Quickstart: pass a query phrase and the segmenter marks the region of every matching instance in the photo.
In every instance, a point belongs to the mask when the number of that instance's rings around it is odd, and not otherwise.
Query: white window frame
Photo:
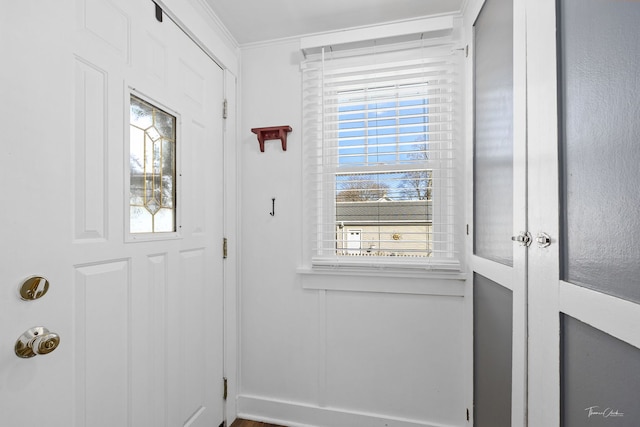
[[[441,200],[447,200],[445,210],[433,209],[433,234],[444,232],[453,237],[446,242],[437,242],[439,250],[449,251],[452,255],[450,259],[442,258],[426,260],[397,257],[349,257],[339,256],[336,249],[322,248],[323,236],[336,235],[335,179],[337,168],[316,172],[323,168],[322,159],[337,147],[327,144],[314,144],[314,141],[325,140],[322,130],[323,126],[309,126],[305,124],[303,134],[305,145],[313,145],[312,150],[324,150],[323,155],[315,158],[305,158],[304,171],[313,171],[324,178],[319,182],[305,177],[304,188],[306,194],[322,193],[322,201],[317,204],[307,196],[304,200],[306,213],[312,213],[316,220],[304,215],[305,228],[303,235],[305,246],[302,272],[311,272],[318,273],[339,271],[366,275],[373,271],[377,274],[382,270],[391,275],[399,275],[422,276],[426,275],[458,279],[463,277],[462,254],[463,245],[460,219],[463,213],[462,189],[443,186],[434,190]],[[453,129],[455,157],[453,161],[456,176],[451,179],[456,183],[461,182],[462,174],[462,145],[460,139],[463,134],[461,127],[461,99],[458,95],[455,123],[458,127]],[[421,166],[412,166],[418,169],[433,169],[435,183],[443,183],[438,174],[454,173],[453,171],[432,167],[427,163]],[[390,172],[395,166],[390,165],[380,166],[380,171]],[[443,225],[442,217],[451,217],[456,218],[447,224]],[[444,48],[455,54],[451,44],[447,44]],[[307,111],[303,111],[306,120],[310,119]],[[370,172],[375,172],[375,168],[366,168]],[[306,64],[302,64],[304,74]],[[461,84],[463,79],[459,79],[457,84]],[[342,167],[340,173],[347,172]],[[455,206],[455,212],[451,211]]]

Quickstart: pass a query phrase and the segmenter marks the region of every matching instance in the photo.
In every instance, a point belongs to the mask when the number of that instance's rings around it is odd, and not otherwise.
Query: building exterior
[[[377,201],[349,202],[336,202],[336,230],[337,254],[347,256],[390,256],[413,257],[430,257],[432,252],[432,200],[393,201],[385,199]]]

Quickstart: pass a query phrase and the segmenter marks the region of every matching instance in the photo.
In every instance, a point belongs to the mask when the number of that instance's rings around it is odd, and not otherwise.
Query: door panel
[[[602,426],[636,426],[640,414],[637,403],[637,397],[640,393],[640,350],[597,329],[566,315],[562,315],[561,324],[562,329],[561,368],[561,427]]]
[[[222,138],[223,72],[166,15],[163,23],[156,21],[153,3],[118,0],[81,0],[54,5],[13,4],[2,17],[2,40],[17,40],[1,45],[3,56],[13,65],[2,70],[2,121],[7,143],[2,145],[0,169],[8,190],[2,216],[6,229],[3,235],[0,298],[0,425],[41,425],[44,416],[57,426],[211,426],[222,422],[222,199],[223,195]],[[129,192],[129,97],[134,92],[178,117],[178,233],[160,236],[128,236]],[[61,344],[53,353],[19,360],[12,347],[19,334],[38,324],[60,334]],[[40,301],[20,301],[16,289],[23,278],[37,273],[50,279],[50,290]]]
[[[74,362],[77,398],[76,414],[78,425],[105,427],[112,425],[127,425],[128,418],[127,403],[130,398],[128,385],[129,375],[122,367],[128,366],[131,355],[129,345],[132,325],[129,318],[128,302],[132,284],[129,279],[131,267],[127,260],[101,262],[89,265],[74,266],[74,294],[76,321]],[[109,416],[105,418],[103,410],[106,404],[110,408]],[[71,344],[72,340],[64,340],[65,345]],[[61,331],[62,338],[72,338],[65,336]]]
[[[108,229],[106,207],[107,203],[106,188],[108,178],[104,153],[106,149],[107,139],[106,107],[107,97],[107,85],[108,77],[104,71],[91,64],[86,62],[79,58],[75,58],[74,107],[74,145],[75,171],[74,237],[75,242],[94,239],[106,239]]]
[[[513,321],[513,293],[508,289],[478,274],[474,274],[474,373],[474,426],[478,427],[491,426],[510,426],[512,417],[512,343]]]
[[[523,6],[510,0],[473,1],[467,10],[471,24],[469,30],[473,35],[473,70],[474,121],[473,178],[473,256],[471,260],[474,278],[474,419],[477,426],[500,426],[521,425],[526,417],[526,247],[513,243],[512,238],[520,230],[526,230],[526,134],[525,111],[520,105],[525,100],[523,66],[525,58],[522,47],[525,38],[514,32],[514,27],[520,27],[524,19]],[[500,343],[498,354],[492,355],[486,344]],[[503,304],[489,303],[488,293],[494,294]],[[491,326],[494,314],[501,319],[497,327]]]

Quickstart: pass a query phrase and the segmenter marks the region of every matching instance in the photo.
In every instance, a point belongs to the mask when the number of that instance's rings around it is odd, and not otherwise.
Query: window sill
[[[320,267],[299,268],[297,272],[301,278],[302,288],[307,289],[340,291],[430,295],[463,297],[465,293],[466,274],[456,271],[435,271],[395,268],[373,268],[348,266]]]

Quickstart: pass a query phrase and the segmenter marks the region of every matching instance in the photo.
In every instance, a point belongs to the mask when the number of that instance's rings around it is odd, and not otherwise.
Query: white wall
[[[444,296],[303,289],[302,278],[296,271],[301,265],[302,240],[301,129],[301,81],[299,63],[302,59],[297,40],[244,47],[241,52],[241,124],[238,138],[240,159],[241,191],[240,222],[241,226],[240,341],[240,379],[237,405],[239,417],[273,421],[287,425],[344,426],[467,426],[466,412],[470,387],[470,360],[465,299],[460,296]],[[260,152],[256,136],[250,132],[251,127],[292,125],[287,152],[282,151],[279,141],[267,141],[264,154]],[[313,276],[314,283],[341,280],[350,287],[368,278],[339,276]],[[274,217],[270,216],[272,196],[276,198]],[[391,278],[400,286],[411,279]]]

